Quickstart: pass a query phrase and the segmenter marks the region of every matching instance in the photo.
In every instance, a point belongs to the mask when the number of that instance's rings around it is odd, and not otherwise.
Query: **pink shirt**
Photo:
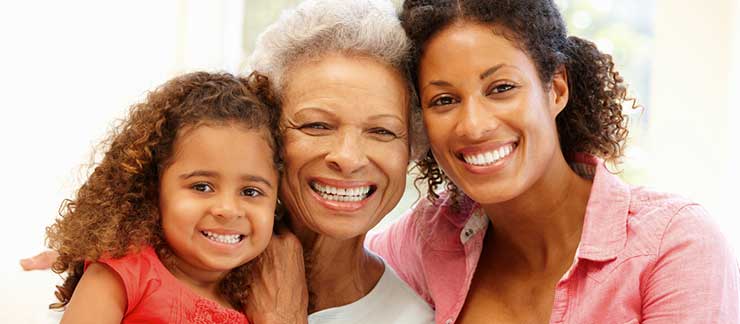
[[[595,158],[580,155],[581,164],[574,165],[580,174],[594,175],[581,238],[574,263],[557,284],[550,323],[738,323],[740,272],[734,253],[702,207],[678,196],[627,185],[609,171]],[[408,284],[435,308],[435,323],[454,323],[463,307],[481,252],[484,235],[489,222],[482,209],[468,198],[464,201],[460,212],[454,213],[445,199],[436,207],[424,199],[387,230],[370,238],[367,243],[370,249],[382,256]]]

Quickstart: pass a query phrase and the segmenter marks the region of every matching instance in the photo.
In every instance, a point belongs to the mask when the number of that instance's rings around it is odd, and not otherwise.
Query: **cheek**
[[[430,113],[423,113],[423,117],[424,125],[430,146],[433,151],[439,152],[444,151],[444,149],[447,145],[446,141],[451,137],[449,135],[452,131],[452,121]]]
[[[305,204],[299,202],[302,195],[299,184],[298,185],[297,177],[291,177],[287,169],[287,164],[286,167],[286,173],[283,177],[280,187],[279,192],[279,197],[284,207],[290,215],[300,215],[303,214],[299,212],[299,206],[305,206]]]
[[[265,246],[269,240],[271,236],[274,223],[274,207],[271,209],[267,208],[257,216],[255,215],[251,220],[253,231],[256,235],[255,236],[255,245]]]
[[[379,170],[389,178],[389,182],[396,182],[397,179],[405,179],[407,169],[409,161],[409,149],[407,143],[400,141],[379,144],[375,143],[369,143],[366,151],[369,158],[377,163]]]
[[[171,193],[165,197],[161,197],[160,208],[160,215],[163,226],[171,228],[180,225],[188,223],[198,215],[201,209],[197,202],[193,199],[190,199],[185,195],[175,192],[176,193]]]

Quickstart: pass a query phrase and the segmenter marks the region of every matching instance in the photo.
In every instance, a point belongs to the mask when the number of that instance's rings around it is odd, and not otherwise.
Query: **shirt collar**
[[[575,153],[573,160],[572,167],[581,177],[593,179],[589,200],[587,206],[577,257],[594,261],[606,261],[614,259],[625,246],[626,242],[627,220],[630,203],[630,190],[628,185],[621,181],[617,175],[608,170],[602,160],[592,155],[581,153]],[[449,212],[445,213],[449,221],[461,231],[461,240],[465,243],[464,235],[471,236],[482,228],[486,228],[487,222],[480,224],[474,219],[477,211],[486,217],[479,204],[464,195],[460,197],[459,212]],[[449,197],[444,197],[442,204],[451,209]],[[471,226],[475,228],[473,232],[465,232]]]
[[[589,169],[593,168],[593,181],[589,199],[586,210],[581,238],[577,254],[579,258],[595,261],[607,261],[616,258],[619,252],[624,248],[626,243],[627,219],[630,203],[630,187],[620,180],[617,175],[607,169],[603,161],[593,156],[585,154],[577,154],[575,158],[575,164],[574,169],[582,168]]]

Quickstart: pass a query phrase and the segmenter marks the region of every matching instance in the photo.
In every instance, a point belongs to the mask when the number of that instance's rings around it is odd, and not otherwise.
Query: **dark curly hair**
[[[543,84],[549,85],[558,67],[564,66],[567,72],[570,95],[566,107],[556,118],[560,147],[568,162],[572,162],[572,154],[578,152],[589,153],[611,162],[617,162],[622,155],[628,132],[626,116],[622,113],[623,102],[632,101],[632,108],[637,107],[634,99],[627,97],[626,85],[615,67],[611,56],[600,52],[592,42],[573,36],[568,37],[565,24],[553,0],[405,0],[401,16],[402,24],[413,44],[413,76],[417,78],[419,60],[424,49],[425,42],[438,32],[457,21],[468,21],[490,25],[493,32],[512,41],[534,61]],[[451,196],[451,201],[456,201],[460,192],[439,167],[430,150],[415,163],[420,175],[416,180],[417,184],[426,181],[428,188],[427,198],[435,202],[439,195],[434,191],[441,185],[445,185]],[[413,82],[418,85],[418,79]]]
[[[106,150],[103,158],[77,192],[74,200],[65,200],[60,208],[60,216],[46,231],[48,246],[60,254],[51,269],[56,273],[67,273],[64,283],[57,287],[56,296],[60,302],[49,305],[51,309],[63,309],[71,299],[73,292],[83,273],[84,263],[104,257],[118,258],[147,245],[152,246],[165,264],[171,265],[171,252],[166,243],[160,221],[158,192],[160,176],[171,161],[174,143],[179,130],[192,126],[234,123],[249,129],[264,129],[271,135],[269,139],[276,167],[280,170],[281,161],[277,129],[279,110],[266,103],[273,102],[266,77],[255,74],[245,78],[225,73],[197,72],[174,78],[148,94],[146,100],[131,107],[127,118],[116,128],[103,143]],[[220,284],[220,291],[238,309],[242,309],[246,296],[247,274],[249,262],[231,271]]]

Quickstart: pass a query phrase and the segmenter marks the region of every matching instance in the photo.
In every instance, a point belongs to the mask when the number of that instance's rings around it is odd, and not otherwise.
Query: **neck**
[[[307,282],[309,291],[309,314],[325,309],[350,304],[367,295],[377,283],[385,269],[382,261],[364,248],[364,234],[359,236],[347,239],[338,239],[319,234],[309,230],[300,224],[291,224],[292,229],[301,242],[305,252]]]
[[[223,295],[219,292],[219,284],[229,272],[219,272],[205,271],[191,266],[174,255],[174,261],[167,264],[167,268],[173,275],[176,278],[187,286],[197,294],[218,303],[227,308],[234,308]]]
[[[487,245],[524,271],[529,272],[565,271],[571,264],[580,240],[586,208],[591,188],[591,182],[578,176],[568,165],[562,155],[558,155],[545,173],[543,177],[524,193],[516,198],[506,202],[482,206],[490,219],[493,225],[486,241]]]

